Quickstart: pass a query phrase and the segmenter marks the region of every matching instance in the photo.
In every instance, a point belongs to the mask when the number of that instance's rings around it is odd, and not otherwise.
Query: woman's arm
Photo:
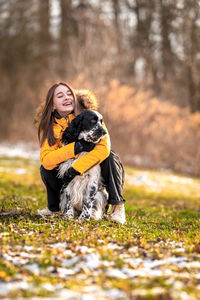
[[[75,157],[74,149],[75,141],[67,145],[62,147],[62,143],[60,141],[62,134],[63,130],[64,129],[57,125],[54,129],[54,132],[57,139],[57,143],[51,147],[46,139],[40,150],[40,159],[43,166],[46,170],[51,170],[55,168],[64,161]],[[87,153],[81,157],[72,165],[75,170],[82,174],[94,166],[99,164],[109,156],[110,152],[110,140],[108,132],[104,124],[102,124],[107,133],[103,139],[97,144],[93,150]]]
[[[56,143],[55,145],[51,146],[50,147],[47,140],[45,140],[45,141],[41,148],[40,152],[40,156],[41,162],[44,168],[48,170],[52,170],[53,169],[59,164],[64,161],[75,157],[74,150],[74,146],[75,142],[69,144],[65,146],[61,147]]]
[[[104,123],[102,125],[106,131],[107,133],[103,139],[97,144],[93,150],[80,157],[72,166],[73,168],[81,174],[82,174],[87,171],[91,168],[98,164],[99,164],[103,161],[110,155],[110,151],[111,147],[110,138],[106,127]]]
[[[75,157],[74,150],[74,142],[67,145],[63,147],[61,141],[62,134],[67,125],[67,123],[66,119],[62,118],[63,119],[59,120],[60,124],[56,123],[55,123],[53,128],[55,139],[56,137],[56,144],[50,146],[47,139],[44,142],[40,150],[40,159],[42,164],[45,169],[50,170],[51,170],[55,168],[61,163],[64,161]]]

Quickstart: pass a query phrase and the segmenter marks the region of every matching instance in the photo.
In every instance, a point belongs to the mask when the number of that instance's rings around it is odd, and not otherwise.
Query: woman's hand
[[[81,174],[72,167],[70,167],[64,175],[62,179],[65,187],[73,180],[75,176],[79,175]]]
[[[95,144],[90,142],[86,142],[84,139],[80,139],[82,140],[77,140],[79,141],[75,142],[75,147],[74,149],[75,155],[80,153],[81,152],[86,151],[84,152],[88,152],[92,150],[93,150],[93,149],[95,146]]]

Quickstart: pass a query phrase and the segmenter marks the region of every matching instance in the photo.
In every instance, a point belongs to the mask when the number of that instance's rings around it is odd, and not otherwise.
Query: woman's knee
[[[40,171],[41,177],[43,181],[46,180],[57,178],[57,170],[55,169],[49,170],[45,169],[41,164]]]

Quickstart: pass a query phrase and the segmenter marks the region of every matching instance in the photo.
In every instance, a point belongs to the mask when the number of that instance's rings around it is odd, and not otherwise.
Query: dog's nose
[[[102,127],[100,127],[101,133],[103,135],[107,134],[106,133],[105,129]]]

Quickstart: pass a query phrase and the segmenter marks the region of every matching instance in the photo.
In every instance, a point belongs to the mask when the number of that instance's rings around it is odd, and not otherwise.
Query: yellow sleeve
[[[106,127],[105,124],[102,124],[107,133],[103,139],[95,146],[93,150],[80,157],[72,166],[73,168],[82,174],[87,171],[94,166],[101,163],[103,161],[110,155],[110,151],[111,147],[110,138]]]
[[[51,170],[57,167],[57,165],[64,161],[75,157],[74,150],[74,142],[67,145],[59,148],[58,144],[52,145],[54,146],[49,146],[48,142],[46,139],[45,141],[41,148],[40,152],[40,156],[41,162],[44,168],[48,170]]]
[[[40,150],[40,159],[42,164],[45,169],[50,170],[54,169],[55,168],[62,162],[71,158],[75,158],[74,149],[74,142],[69,144],[65,146],[62,146],[62,144],[60,140],[61,139],[64,128],[58,124],[54,124],[53,131],[54,129],[54,135],[56,139],[56,142],[53,146],[49,146],[47,138],[44,142]]]

